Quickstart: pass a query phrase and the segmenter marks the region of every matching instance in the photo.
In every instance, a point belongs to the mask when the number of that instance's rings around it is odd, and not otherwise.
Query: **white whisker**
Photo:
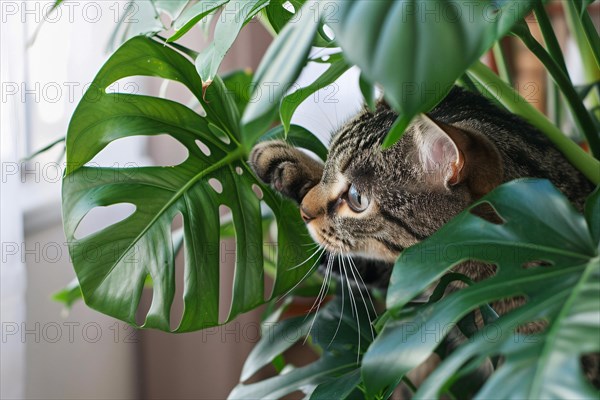
[[[341,280],[340,278],[341,288],[341,302],[342,302],[340,315],[339,316],[338,323],[336,329],[332,338],[328,345],[328,347],[330,347],[336,337],[342,322],[345,305],[344,292],[344,284],[343,273],[341,267],[340,268],[340,272]],[[340,257],[338,254],[338,263],[340,263],[339,258]]]
[[[288,295],[301,284],[312,271],[319,262],[321,258],[323,253],[325,252],[325,247],[324,249],[323,247],[321,252],[318,256],[315,262],[302,278],[289,290],[279,298],[279,300],[287,296]]]
[[[358,288],[360,296],[363,301],[363,304],[366,311],[369,322],[370,329],[372,338],[374,341],[374,335],[372,323],[373,319],[371,317],[367,303],[361,289],[360,290],[360,285],[359,281],[356,276],[357,274],[360,279],[367,294],[373,308],[373,312],[375,313],[375,309],[369,293],[367,288],[357,268],[352,259],[348,256],[346,256],[349,262],[350,269]],[[356,270],[356,275],[354,271],[354,270]]]
[[[299,264],[293,267],[288,268],[288,271],[291,270],[295,269],[303,265],[311,259],[322,249],[324,249],[324,247],[320,245],[319,244],[317,248],[313,253],[313,254],[306,259],[306,260]]]
[[[357,306],[348,276],[343,257],[342,260],[342,267],[345,273],[345,277],[348,285],[349,297],[353,312],[355,312],[357,324],[358,341],[357,358],[357,364],[359,363],[360,355],[361,338],[360,319]]]
[[[353,264],[357,274],[364,287],[370,302],[372,310],[376,315],[376,309],[373,302],[366,284],[363,279],[359,272],[357,267],[351,255],[348,255],[349,261]]]
[[[306,318],[315,307],[316,304],[316,310],[308,331],[309,333],[312,332],[312,329],[322,302],[326,294],[329,289],[329,285],[327,283],[330,277],[333,263],[331,254],[329,254],[326,270],[325,276],[322,284],[321,289],[313,305],[307,314]],[[303,344],[305,344],[308,338],[308,334],[304,339]]]

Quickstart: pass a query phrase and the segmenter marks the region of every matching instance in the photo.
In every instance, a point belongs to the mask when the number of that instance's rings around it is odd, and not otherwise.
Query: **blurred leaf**
[[[175,32],[169,37],[168,41],[171,42],[177,40],[186,33],[201,20],[210,15],[220,8],[223,5],[229,2],[229,0],[212,0],[210,1],[200,1],[187,9],[182,13],[177,18],[174,22],[174,28]]]
[[[376,107],[376,93],[375,86],[367,81],[361,74],[359,78],[359,87],[363,96],[365,103],[371,111],[375,111]]]
[[[384,145],[388,146],[399,139],[413,117],[419,113],[428,111],[442,99],[465,70],[491,47],[494,42],[510,31],[511,27],[528,13],[535,1],[525,0],[478,2],[427,0],[383,2],[359,1],[353,2],[339,0],[323,3],[336,12],[323,13],[324,22],[331,27],[335,34],[335,40],[341,46],[348,61],[361,69],[365,79],[373,84],[379,83],[383,86],[385,99],[400,115],[395,128],[390,131]]]
[[[177,18],[181,13],[182,11],[190,1],[188,0],[151,0],[155,7],[158,12],[163,12],[167,14],[173,20]]]
[[[594,243],[600,243],[600,186],[597,186],[593,193],[589,197],[586,202],[585,209],[585,215],[588,226]],[[597,249],[599,253],[600,249]]]
[[[289,131],[292,117],[297,107],[315,92],[332,84],[344,73],[350,68],[343,59],[332,62],[325,72],[318,77],[314,82],[307,86],[294,91],[294,92],[287,95],[282,99],[279,109],[280,117],[286,133]]]
[[[268,20],[276,33],[279,33],[290,20],[296,22],[299,17],[297,11],[301,9],[306,0],[271,0],[268,5],[264,10]],[[283,7],[285,3],[287,7]],[[290,9],[290,4],[292,8]]]
[[[288,86],[296,80],[306,62],[318,24],[310,13],[305,8],[310,7],[313,1],[306,3],[299,21],[293,24],[287,24],[271,45],[263,58],[254,77],[253,84],[254,90],[252,98],[257,100],[249,104],[242,117],[243,143],[250,146],[264,133],[274,119],[279,101],[283,97]]]
[[[575,5],[577,10],[578,10],[580,15],[584,13],[589,5],[593,3],[596,0],[572,0]]]
[[[196,60],[196,68],[203,82],[203,87],[208,87],[212,82],[216,74],[223,59],[233,44],[243,26],[247,23],[264,7],[268,4],[268,0],[248,0],[244,1],[236,0],[231,0],[224,7],[215,27],[214,37],[206,49],[202,51]]]
[[[75,277],[69,284],[59,291],[53,294],[52,297],[53,300],[63,303],[68,310],[77,302],[82,299],[82,295],[78,280]]]
[[[253,74],[248,70],[238,70],[222,76],[222,78],[229,95],[234,101],[238,109],[239,115],[242,115],[250,99],[250,92]]]
[[[519,308],[520,318],[511,320],[513,313],[508,314],[492,324],[501,328],[504,335],[513,335],[514,327],[534,320],[545,319],[558,323],[568,312],[564,307],[570,307],[568,299],[578,281],[587,279],[585,269],[597,262],[597,244],[593,241],[584,218],[576,212],[565,197],[546,180],[522,179],[502,185],[469,208],[485,202],[491,204],[503,220],[503,224],[492,224],[472,214],[467,210],[449,222],[428,239],[404,251],[394,267],[387,298],[388,309],[397,309],[405,305],[420,292],[436,281],[453,266],[467,260],[477,260],[497,265],[499,271],[493,277],[449,295],[437,303],[427,304],[411,316],[387,323],[365,356],[363,363],[363,376],[368,392],[373,394],[388,386],[396,383],[402,376],[425,360],[431,354],[451,328],[473,309],[496,300],[524,296],[528,298],[527,304]],[[500,398],[516,392],[516,397],[543,398],[537,378],[530,382],[536,388],[525,385],[529,377],[518,385],[508,384],[504,375],[502,384],[507,391]],[[528,361],[527,371],[535,370],[546,364],[545,356],[539,353]],[[580,342],[597,341],[597,333],[591,336],[591,331],[579,329]],[[488,343],[490,355],[505,351],[499,340]],[[529,263],[541,260],[550,263],[552,267],[525,268]],[[541,349],[521,347],[520,352],[531,355]],[[511,376],[525,376],[521,369],[507,373]],[[517,324],[508,329],[501,321],[509,320]],[[594,305],[590,303],[581,303],[593,314]],[[573,377],[581,373],[574,369],[568,376]],[[558,345],[554,350],[559,353],[563,351]],[[522,390],[528,390],[530,395],[523,395]],[[554,328],[550,327],[547,332],[551,335]],[[448,379],[457,377],[451,373]]]
[[[277,269],[272,297],[277,297],[295,285],[306,273],[307,265],[293,270],[288,267],[302,263],[310,255],[302,244],[310,242],[295,205],[279,196],[255,178],[245,161],[245,153],[236,140],[238,115],[235,103],[227,96],[222,81],[217,78],[203,97],[199,78],[190,62],[175,51],[148,38],[137,37],[124,44],[103,66],[78,106],[71,120],[67,136],[67,174],[63,181],[63,219],[70,253],[85,301],[91,307],[137,326],[135,318],[144,282],[150,276],[153,283],[153,300],[143,326],[170,331],[170,310],[175,292],[174,259],[178,240],[171,231],[172,220],[179,212],[183,216],[185,252],[184,309],[177,331],[189,331],[219,324],[219,205],[224,204],[231,210],[236,237],[236,270],[233,288],[233,298],[228,320],[265,302],[264,293],[263,243],[260,203],[252,188],[258,186],[264,195],[263,200],[278,217],[278,234]],[[167,133],[187,148],[189,157],[181,164],[170,167],[98,168],[85,165],[111,142],[124,137]],[[207,114],[205,118],[180,104],[166,99],[120,93],[106,93],[105,89],[120,78],[140,75],[156,76],[181,82],[199,99]],[[133,204],[136,208],[132,215],[82,239],[74,235],[79,224],[92,208],[123,203]],[[218,180],[223,188],[220,192],[211,186],[209,179]],[[201,142],[211,151],[207,155],[197,145]],[[230,138],[228,145],[220,139],[224,134]]]

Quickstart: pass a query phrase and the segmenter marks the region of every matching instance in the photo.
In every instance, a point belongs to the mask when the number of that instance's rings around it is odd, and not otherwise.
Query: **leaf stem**
[[[545,8],[543,2],[537,2],[534,6],[534,12],[547,48],[549,53],[561,69],[568,75],[567,69],[563,54],[556,36]]]
[[[501,41],[496,41],[492,49],[500,77],[511,86],[513,86],[513,83],[508,65],[503,47]]]
[[[578,127],[585,136],[588,142],[593,155],[598,158],[600,155],[600,137],[597,132],[596,127],[591,117],[573,86],[569,77],[565,72],[533,36],[528,27],[524,24],[520,24],[514,32],[537,58],[542,62],[561,91],[563,93],[572,112],[576,123]]]
[[[469,68],[468,73],[470,77],[476,80],[481,86],[486,88],[494,97],[510,111],[522,117],[536,127],[550,139],[572,164],[577,168],[592,182],[596,185],[600,183],[600,162],[582,149],[578,145],[568,138],[540,112],[532,106],[512,88],[498,77],[498,76],[481,62],[478,61]]]
[[[65,141],[66,137],[65,138],[64,136],[60,138],[43,147],[43,148],[29,155],[22,159],[21,158],[21,162],[26,162],[31,160],[41,154],[47,151],[58,144]]]

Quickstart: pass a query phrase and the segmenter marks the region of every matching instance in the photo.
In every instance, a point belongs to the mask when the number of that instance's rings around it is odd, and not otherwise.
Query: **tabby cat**
[[[392,264],[404,249],[428,237],[465,208],[500,184],[521,177],[547,178],[564,193],[578,209],[582,209],[586,197],[593,189],[593,185],[575,168],[564,157],[544,135],[518,117],[499,108],[481,96],[455,87],[438,106],[429,113],[418,118],[406,131],[402,139],[389,149],[382,151],[381,144],[398,115],[382,101],[374,112],[365,109],[333,135],[325,165],[281,141],[260,142],[253,150],[249,161],[258,177],[286,196],[299,202],[301,214],[313,238],[331,252],[351,254],[363,260],[357,263],[363,279],[374,286],[387,287]],[[490,266],[466,264],[456,269],[478,281],[494,273]],[[482,217],[493,220],[497,217],[491,208],[480,210]]]
[[[573,167],[545,136],[520,118],[499,108],[481,96],[455,87],[439,105],[426,115],[420,116],[409,126],[401,140],[385,151],[381,144],[398,115],[385,102],[380,102],[374,111],[365,109],[341,128],[332,138],[325,165],[282,141],[261,142],[253,149],[249,161],[257,175],[276,190],[299,203],[301,215],[314,239],[332,253],[350,254],[355,257],[358,271],[367,284],[383,288],[387,287],[393,263],[404,249],[428,237],[464,209],[502,183],[521,177],[546,178],[565,194],[577,209],[582,210],[585,200],[594,187],[577,169]],[[483,263],[467,262],[453,268],[476,281],[492,276],[495,267]],[[598,356],[584,361],[589,376],[598,387]],[[498,301],[492,305],[501,314],[523,303],[519,299]],[[493,222],[499,218],[489,206],[476,211],[481,217]],[[544,328],[534,324],[527,329],[534,331]]]

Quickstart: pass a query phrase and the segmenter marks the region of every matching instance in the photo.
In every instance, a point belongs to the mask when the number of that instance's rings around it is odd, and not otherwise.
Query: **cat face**
[[[383,151],[381,143],[398,116],[385,105],[380,105],[375,112],[365,111],[347,124],[333,137],[325,166],[284,142],[276,141],[261,143],[251,152],[250,163],[258,176],[283,194],[296,200],[312,237],[330,252],[355,255],[365,258],[393,262],[403,250],[430,235],[475,199],[499,183],[501,177],[496,176],[501,169],[500,159],[493,146],[482,137],[432,120],[426,116],[419,117],[407,130],[402,139],[389,149]],[[494,168],[494,173],[481,178],[481,172],[473,173],[478,157],[486,158],[486,170]]]

